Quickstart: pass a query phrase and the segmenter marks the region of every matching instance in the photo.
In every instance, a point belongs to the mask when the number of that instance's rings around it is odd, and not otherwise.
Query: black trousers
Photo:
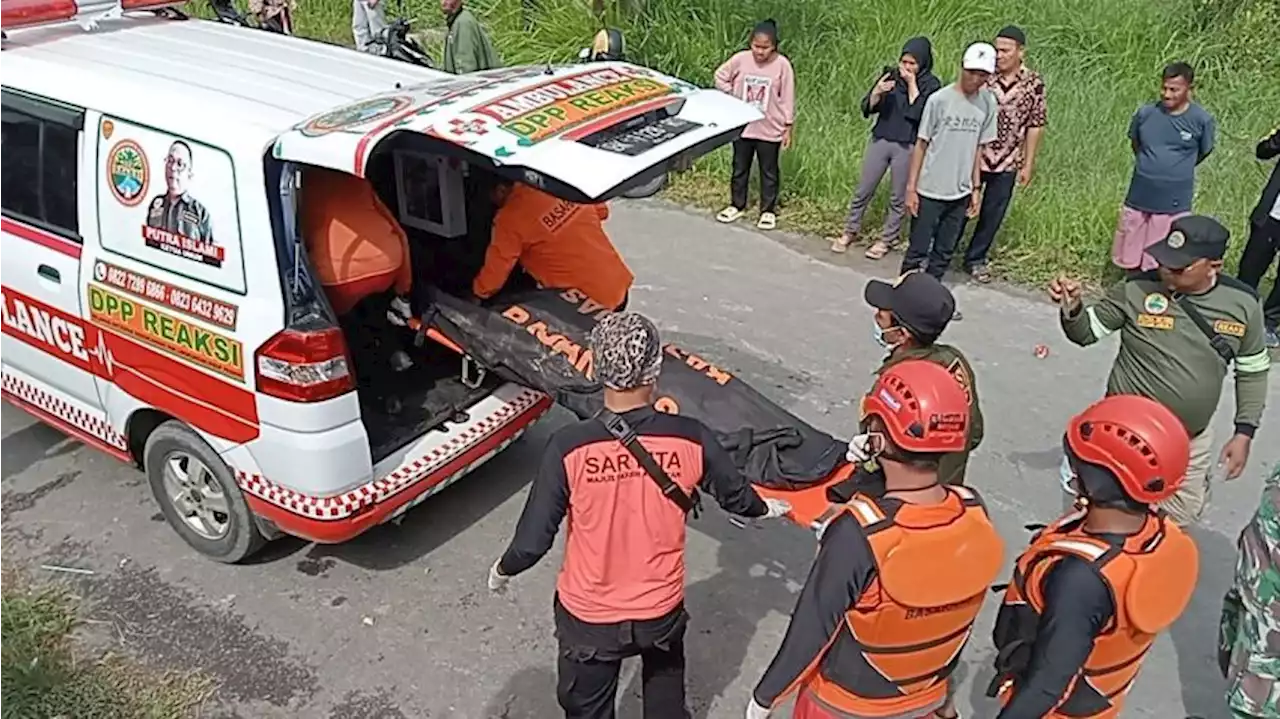
[[[964,225],[970,197],[947,201],[919,197],[919,213],[912,219],[908,247],[904,255],[901,272],[923,268],[932,276],[942,279],[949,267]]]
[[[975,229],[965,256],[964,265],[966,269],[986,265],[995,237],[1006,215],[1016,184],[1017,170],[1003,172],[982,172],[983,193],[980,210]],[[967,219],[960,230],[962,236]]]
[[[1280,221],[1268,216],[1260,223],[1252,223],[1250,235],[1241,257],[1238,272],[1238,279],[1256,289],[1280,251]],[[1278,280],[1264,301],[1263,306],[1266,324],[1273,328],[1280,325],[1280,280]]]
[[[620,667],[624,658],[640,656],[642,664],[643,719],[688,719],[685,694],[685,661],[683,639],[689,616],[682,606],[657,619],[606,624],[593,624],[577,619],[562,605],[557,597],[554,603],[556,633],[559,645],[557,697],[567,719],[614,719]]]
[[[758,159],[761,185],[761,211],[776,213],[780,186],[780,167],[779,160],[781,143],[749,139],[738,139],[733,144],[733,158],[731,182],[731,205],[740,210],[747,208],[748,184],[753,157]]]

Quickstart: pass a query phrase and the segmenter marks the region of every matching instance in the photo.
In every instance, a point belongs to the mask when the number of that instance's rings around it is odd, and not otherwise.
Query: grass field
[[[1218,118],[1219,135],[1217,152],[1201,168],[1195,210],[1217,216],[1233,230],[1237,255],[1245,239],[1247,218],[1270,168],[1252,158],[1254,144],[1280,121],[1280,52],[1275,52],[1274,29],[1280,22],[1280,2],[1263,0],[901,0],[629,0],[637,6],[621,12],[609,2],[609,22],[625,31],[631,57],[642,63],[709,86],[715,66],[745,44],[750,27],[764,16],[779,20],[782,51],[790,57],[798,77],[798,116],[794,148],[784,156],[782,228],[830,234],[839,231],[871,126],[856,109],[882,65],[894,63],[906,38],[925,33],[934,41],[936,73],[946,82],[955,78],[962,48],[975,39],[990,39],[1003,24],[1016,23],[1028,32],[1028,64],[1045,75],[1050,117],[1033,186],[1017,194],[997,244],[996,268],[1007,276],[1036,282],[1064,268],[1096,280],[1107,270],[1110,239],[1133,162],[1125,132],[1130,115],[1141,103],[1157,98],[1161,66],[1183,58],[1197,68],[1197,99]],[[531,31],[521,26],[522,0],[467,0],[489,28],[506,63],[571,61],[598,27],[585,0],[538,0]],[[716,209],[727,201],[728,152],[722,150],[699,163],[667,193],[676,199]],[[350,43],[350,0],[302,0],[297,22],[302,35]],[[403,6],[420,30],[444,25],[436,0],[412,0]],[[877,233],[887,197],[882,194],[863,226],[868,235]]]
[[[60,586],[33,586],[15,573],[5,572],[0,602],[2,695],[0,699],[0,718],[9,719],[179,719],[190,716],[209,692],[209,683],[197,677],[177,674],[158,675],[138,669],[122,657],[84,657],[72,636],[79,622],[79,603],[74,595]]]

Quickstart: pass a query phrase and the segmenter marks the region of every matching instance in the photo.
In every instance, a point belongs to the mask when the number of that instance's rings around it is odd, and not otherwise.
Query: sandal
[[[849,246],[853,242],[853,238],[847,234],[843,234],[836,237],[831,240],[830,250],[835,253],[845,253]]]
[[[987,284],[991,282],[993,278],[989,270],[986,265],[976,265],[970,268],[969,273],[972,279],[976,282],[982,284]]]
[[[716,220],[722,223],[731,223],[737,220],[743,214],[743,210],[733,206],[729,206],[716,215]]]
[[[777,219],[775,213],[769,212],[763,212],[760,216],[757,225],[758,229],[767,231],[775,229],[777,224]]]
[[[867,259],[874,260],[879,260],[884,258],[892,249],[891,245],[882,240],[877,240],[865,251],[864,255]]]

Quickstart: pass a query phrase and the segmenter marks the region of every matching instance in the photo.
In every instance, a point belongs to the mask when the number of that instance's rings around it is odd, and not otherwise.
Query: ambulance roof
[[[7,31],[0,68],[0,84],[43,97],[161,127],[226,146],[249,142],[264,146],[282,132],[313,115],[395,87],[448,77],[443,73],[315,41],[195,19],[174,21],[145,13],[130,13],[125,19],[103,22],[89,31],[72,22]]]

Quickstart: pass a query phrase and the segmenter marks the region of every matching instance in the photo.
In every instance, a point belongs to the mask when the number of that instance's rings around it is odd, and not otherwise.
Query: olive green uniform
[[[204,205],[187,193],[183,193],[174,201],[166,194],[156,196],[149,205],[146,224],[151,227],[155,227],[203,242],[214,242],[210,214]]]
[[[897,349],[888,356],[877,371],[877,375],[895,365],[908,360],[926,360],[942,366],[954,377],[964,390],[970,406],[970,421],[968,449],[962,452],[945,455],[940,463],[939,476],[943,484],[954,485],[963,484],[969,455],[981,443],[984,433],[984,420],[979,405],[974,372],[968,361],[960,351],[949,345],[936,343],[928,346]]]
[[[1118,330],[1120,334],[1120,347],[1108,380],[1107,395],[1134,394],[1151,398],[1170,408],[1182,421],[1193,438],[1207,430],[1219,401],[1228,366],[1205,335],[1153,272],[1116,284],[1100,302],[1060,318],[1065,335],[1080,346],[1090,345]],[[1214,287],[1206,293],[1185,297],[1235,352],[1236,432],[1251,436],[1259,425],[1265,405],[1270,358],[1266,347],[1263,315],[1258,297],[1252,289],[1232,277],[1220,276]]]

